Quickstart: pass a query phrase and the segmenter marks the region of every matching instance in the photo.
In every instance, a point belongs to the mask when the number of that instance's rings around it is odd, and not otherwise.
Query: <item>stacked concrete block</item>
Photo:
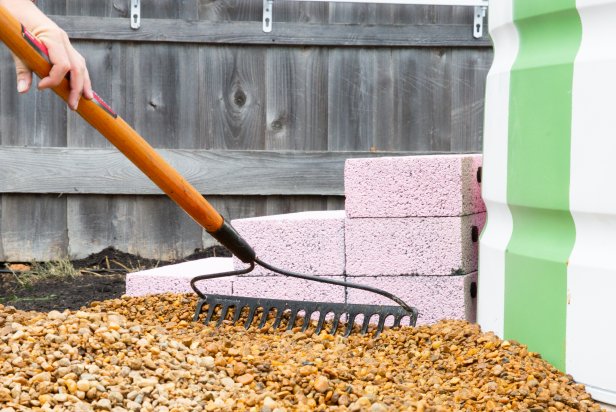
[[[232,258],[214,257],[181,263],[127,274],[126,279],[126,294],[130,296],[141,296],[165,293],[193,293],[190,282],[194,277],[207,274],[227,272],[234,269]],[[198,283],[199,289],[207,293],[228,295],[232,293],[233,278],[221,278]]]
[[[345,222],[345,211],[315,211],[233,220],[231,223],[240,234],[254,249],[259,258],[271,265],[288,271],[340,280],[344,280],[345,264],[344,232]],[[309,281],[285,276],[271,272],[258,265],[253,272],[234,281],[233,293],[239,295],[294,300],[304,300],[338,302],[345,302],[345,288],[333,285]],[[236,258],[234,266],[238,269],[246,266]]]
[[[454,318],[475,321],[476,278],[479,234],[485,221],[485,206],[481,200],[480,183],[481,155],[431,155],[424,156],[377,158],[348,160],[345,167],[346,220],[345,224],[346,272],[349,280],[359,283],[377,286],[397,295],[420,311],[419,324],[432,323],[444,318]],[[391,304],[386,298],[349,288],[346,299],[351,303]]]
[[[431,324],[443,319],[464,319],[474,323],[476,319],[476,299],[477,271],[466,275],[452,276],[375,276],[349,277],[348,280],[354,282],[383,289],[395,294],[408,304],[418,309],[420,313],[417,324]],[[350,303],[374,304],[379,305],[396,305],[396,303],[385,297],[369,292],[348,288],[348,299]]]
[[[485,220],[485,209],[480,192],[481,155],[423,156],[359,159],[347,160],[345,167],[346,211],[307,212],[233,220],[232,224],[254,249],[261,260],[284,270],[373,286],[392,292],[420,311],[419,324],[432,323],[445,318],[475,321],[475,298],[477,290],[478,237]],[[377,304],[396,304],[378,294],[290,277],[271,272],[258,265],[249,274],[200,282],[203,292],[282,299]],[[235,258],[224,260],[209,259],[128,275],[126,293],[134,295],[168,292],[190,292],[190,279],[196,275],[245,268],[246,264]]]
[[[344,237],[345,211],[317,211],[233,220],[232,224],[240,234],[254,249],[261,260],[285,270],[344,281],[345,259]],[[290,300],[345,302],[345,288],[333,285],[284,276],[271,272],[258,265],[249,274],[201,281],[196,285],[205,293],[261,297]],[[248,266],[236,258],[210,258],[128,274],[126,282],[128,295],[135,296],[168,292],[177,293],[191,293],[190,281],[193,277],[204,274],[226,272],[244,268]]]
[[[346,250],[347,262],[346,271],[349,276],[394,276],[403,275],[446,276],[455,273],[470,273],[477,270],[477,242],[472,240],[484,223],[485,213],[462,216],[386,218],[349,218],[346,222]]]

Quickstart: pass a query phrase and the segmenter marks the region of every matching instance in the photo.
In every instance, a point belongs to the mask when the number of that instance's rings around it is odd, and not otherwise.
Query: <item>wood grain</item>
[[[343,195],[343,168],[346,159],[362,157],[414,155],[437,152],[333,152],[197,150],[159,149],[160,155],[204,195]],[[127,159],[115,149],[77,148],[24,148],[4,147],[0,153],[0,161],[6,170],[0,177],[0,193],[112,194],[133,195],[157,195],[163,193],[152,183]]]
[[[227,22],[188,21],[171,19],[148,19],[142,18],[140,30],[129,29],[127,18],[103,18],[81,17],[77,19],[65,16],[50,16],[74,39],[152,42],[261,45],[275,46],[280,45],[342,46],[423,47],[490,47],[491,43],[487,37],[480,39],[472,38],[472,24],[394,25],[319,24],[282,22],[276,23],[271,33],[263,33],[261,22],[234,21],[232,25]]]

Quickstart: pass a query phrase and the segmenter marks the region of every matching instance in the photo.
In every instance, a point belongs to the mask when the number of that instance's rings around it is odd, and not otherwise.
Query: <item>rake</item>
[[[307,330],[312,315],[319,314],[315,332],[319,333],[324,329],[327,319],[333,317],[329,333],[335,334],[343,318],[346,325],[345,336],[350,336],[358,317],[364,317],[359,332],[364,334],[368,331],[370,322],[377,316],[376,336],[383,331],[386,321],[393,319],[393,327],[399,327],[403,319],[407,319],[410,326],[416,325],[418,311],[394,295],[381,289],[359,284],[292,272],[275,267],[259,259],[253,249],[227,221],[211,206],[209,202],[170,165],[130,126],[107,105],[95,92],[93,100],[81,99],[77,112],[115,146],[164,192],[211,235],[248,266],[239,270],[198,276],[192,279],[191,286],[199,298],[194,317],[197,322],[207,304],[207,312],[204,322],[208,323],[213,320],[215,314],[219,315],[217,326],[222,324],[230,310],[234,311],[231,323],[236,324],[244,311],[249,309],[244,325],[248,329],[256,320],[257,314],[261,313],[259,327],[265,326],[270,314],[275,310],[274,329],[278,329],[284,319],[288,315],[287,330],[292,329],[297,318],[304,317],[302,330]],[[195,284],[200,281],[222,277],[244,275],[252,271],[256,264],[278,274],[301,279],[363,290],[384,296],[395,302],[398,306],[352,304],[271,299],[205,294]],[[39,40],[25,29],[4,7],[0,6],[0,39],[42,79],[50,73],[51,65],[47,49]],[[66,101],[71,90],[68,77],[52,90]]]

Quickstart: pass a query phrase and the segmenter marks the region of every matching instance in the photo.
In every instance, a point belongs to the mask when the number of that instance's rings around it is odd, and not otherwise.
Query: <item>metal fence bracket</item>
[[[473,38],[483,38],[484,21],[487,12],[489,0],[288,0],[286,1],[307,2],[313,1],[324,2],[362,3],[402,4],[427,5],[471,6],[475,6],[474,7]],[[273,24],[273,0],[263,0],[263,32],[271,33]]]
[[[264,32],[268,33],[272,31],[273,15],[273,10],[272,12],[273,4],[273,0],[263,0],[263,32]]]
[[[129,12],[130,18],[130,25],[132,29],[136,30],[140,28],[140,0],[131,0],[130,13]]]
[[[483,35],[484,18],[486,17],[487,7],[483,6],[474,6],[474,13],[473,36],[475,38],[481,38]]]

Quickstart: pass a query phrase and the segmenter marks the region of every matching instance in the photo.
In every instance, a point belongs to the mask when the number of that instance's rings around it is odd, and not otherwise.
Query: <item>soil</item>
[[[43,312],[54,310],[62,311],[66,309],[77,310],[88,305],[92,302],[118,298],[125,294],[125,277],[128,272],[149,269],[157,267],[210,257],[227,257],[232,255],[224,247],[215,246],[207,249],[198,249],[192,254],[182,259],[173,261],[162,261],[143,258],[139,256],[120,251],[110,247],[83,259],[71,261],[72,265],[76,271],[75,275],[61,275],[38,277],[34,276],[29,272],[30,264],[0,264],[0,304],[12,306],[18,309],[27,311],[32,310]]]

